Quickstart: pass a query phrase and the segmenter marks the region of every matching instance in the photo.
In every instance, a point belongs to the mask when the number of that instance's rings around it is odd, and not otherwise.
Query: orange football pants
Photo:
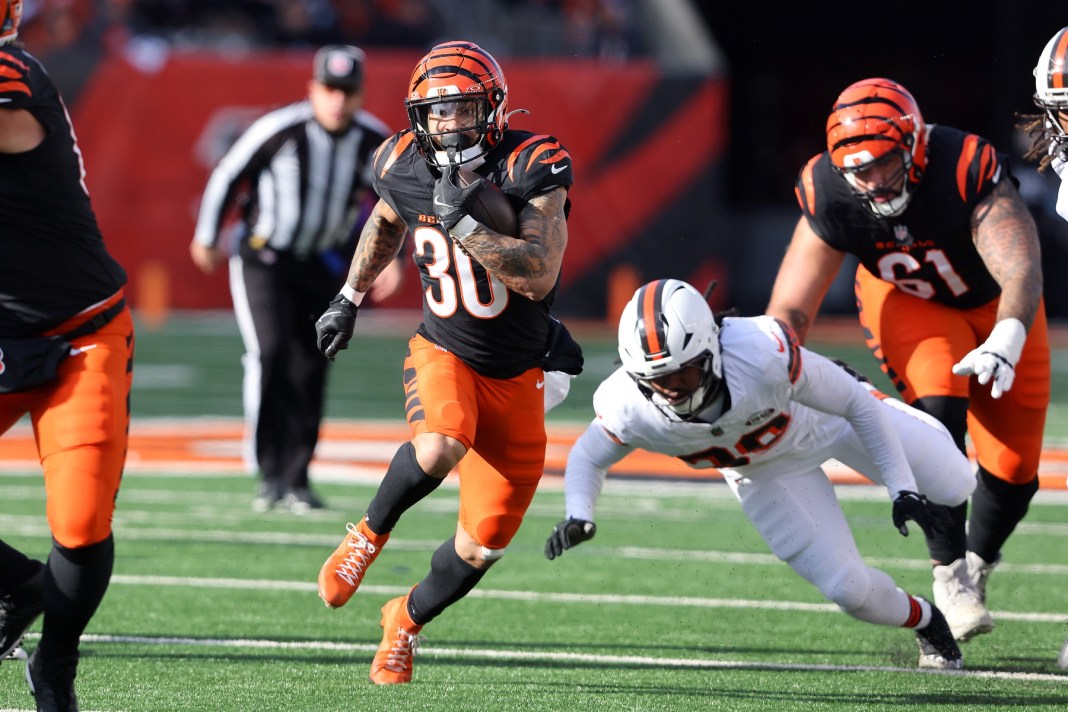
[[[133,323],[129,309],[125,309],[99,330],[77,338],[71,343],[78,350],[60,364],[57,379],[46,385],[26,391],[0,395],[0,433],[7,432],[25,413],[30,415],[40,461],[44,469],[47,519],[54,539],[65,548],[80,548],[103,541],[111,532],[111,523],[126,455],[130,417],[129,398],[132,379]],[[57,333],[71,328],[65,324]]]
[[[999,399],[992,398],[990,384],[980,386],[976,378],[952,375],[951,367],[985,341],[995,323],[998,299],[973,309],[958,309],[912,296],[871,275],[865,267],[858,266],[855,285],[860,321],[869,347],[906,402],[929,396],[946,396],[968,399],[967,428],[980,465],[998,478],[1016,484],[1027,484],[1036,477],[1040,460],[1046,413],[1050,399],[1050,352],[1044,303],[1040,303],[1016,369],[1012,389]]]
[[[457,439],[469,449],[458,465],[460,484],[459,524],[479,545],[491,549],[505,549],[517,532],[543,473],[546,442],[544,422],[543,373],[540,368],[533,368],[512,379],[498,379],[481,376],[455,356],[417,334],[410,341],[404,365],[405,408],[407,420],[414,435],[426,432],[438,433]]]

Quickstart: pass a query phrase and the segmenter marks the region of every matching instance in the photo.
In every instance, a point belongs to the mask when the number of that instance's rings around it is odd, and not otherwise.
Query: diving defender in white
[[[619,327],[620,368],[603,382],[594,395],[596,417],[570,451],[565,473],[566,518],[556,526],[545,547],[549,559],[595,535],[594,507],[610,467],[636,448],[676,456],[694,468],[719,468],[753,524],[775,555],[852,617],[871,623],[915,629],[920,649],[919,667],[961,669],[962,656],[942,613],[930,602],[902,591],[886,573],[865,565],[822,464],[833,457],[886,488],[892,503],[892,521],[905,536],[910,518],[926,532],[946,525],[926,501],[955,506],[965,501],[976,486],[971,467],[939,421],[875,390],[839,365],[799,345],[791,329],[771,317],[727,317],[719,325],[704,297],[691,286],[678,280],[657,280],[640,287],[623,311]]]

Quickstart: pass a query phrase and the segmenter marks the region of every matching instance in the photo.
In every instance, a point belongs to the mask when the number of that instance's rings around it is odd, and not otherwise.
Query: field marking
[[[199,470],[237,474],[246,470],[242,460],[244,424],[240,418],[207,417],[203,418],[136,418],[131,424],[125,472],[166,471],[187,476]],[[360,420],[326,419],[323,424],[320,440],[311,467],[312,480],[355,481],[379,481],[399,446],[411,437],[407,424],[396,420]],[[722,475],[715,469],[694,470],[675,458],[638,449],[612,467],[615,477],[677,479],[708,482],[722,482]],[[7,431],[0,443],[0,468],[36,468],[38,459],[32,430],[26,423],[20,423]],[[547,474],[562,474],[570,448],[588,424],[550,421],[546,423],[547,439],[545,470]],[[1068,447],[1052,441],[1045,443],[1039,471],[1041,488],[1065,490],[1068,471]],[[832,461],[825,470],[834,483],[872,485],[869,481],[847,467]]]
[[[835,604],[786,601],[709,598],[685,596],[664,596],[543,592],[476,588],[467,594],[467,598],[476,598],[544,603],[573,603],[603,605],[648,606],[652,605],[670,607],[778,610],[824,613],[842,613]],[[111,580],[111,584],[249,590],[264,590],[317,593],[317,584],[313,582],[277,580],[166,576],[149,576],[114,574]],[[1068,623],[1068,613],[1042,613],[990,611],[997,619],[1030,622]],[[410,587],[402,586],[380,586],[365,584],[360,587],[360,592],[391,597],[406,594]]]
[[[696,669],[730,669],[821,672],[869,672],[948,675],[988,679],[1026,681],[1064,682],[1068,676],[1058,674],[1013,672],[982,670],[945,671],[891,666],[778,663],[738,660],[679,658],[538,651],[526,651],[485,648],[431,648],[423,646],[417,655],[447,659],[476,660],[482,659],[551,662],[580,662],[600,664],[608,666],[618,665],[653,666]],[[82,642],[116,644],[290,650],[315,650],[335,652],[374,652],[379,647],[375,644],[363,643],[341,643],[329,641],[278,641],[266,639],[239,639],[87,634],[82,636]]]

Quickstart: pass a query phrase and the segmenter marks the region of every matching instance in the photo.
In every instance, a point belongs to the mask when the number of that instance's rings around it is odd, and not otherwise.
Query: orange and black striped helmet
[[[503,72],[494,58],[476,44],[464,41],[440,43],[418,62],[412,75],[405,103],[413,133],[423,157],[434,166],[444,166],[450,159],[455,163],[465,163],[483,155],[498,143],[507,129],[507,86]],[[432,130],[431,117],[457,117],[446,130]]]
[[[858,192],[858,197],[867,201],[874,214],[883,217],[892,217],[904,211],[912,188],[919,183],[926,165],[926,150],[927,130],[918,106],[911,94],[900,84],[885,78],[870,78],[853,83],[839,95],[828,118],[826,126],[828,150],[833,167],[848,180],[855,173],[887,159],[896,153],[902,156],[906,176],[901,193],[891,200],[874,201],[870,195]]]
[[[1036,91],[1034,97],[1035,104],[1046,113],[1046,129],[1050,139],[1059,148],[1068,147],[1068,138],[1057,116],[1057,112],[1068,112],[1068,26],[1058,31],[1049,41],[1044,48],[1033,71],[1036,82]]]
[[[0,0],[0,45],[6,44],[12,41],[16,38],[22,15],[22,0]]]

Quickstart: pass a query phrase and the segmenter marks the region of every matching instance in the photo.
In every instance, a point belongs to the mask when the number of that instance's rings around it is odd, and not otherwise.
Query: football
[[[517,216],[507,196],[496,184],[486,180],[487,186],[480,191],[470,209],[470,215],[477,221],[488,227],[496,233],[513,237],[519,237]],[[462,187],[466,187],[482,178],[472,171],[461,168],[457,170],[457,180]]]

